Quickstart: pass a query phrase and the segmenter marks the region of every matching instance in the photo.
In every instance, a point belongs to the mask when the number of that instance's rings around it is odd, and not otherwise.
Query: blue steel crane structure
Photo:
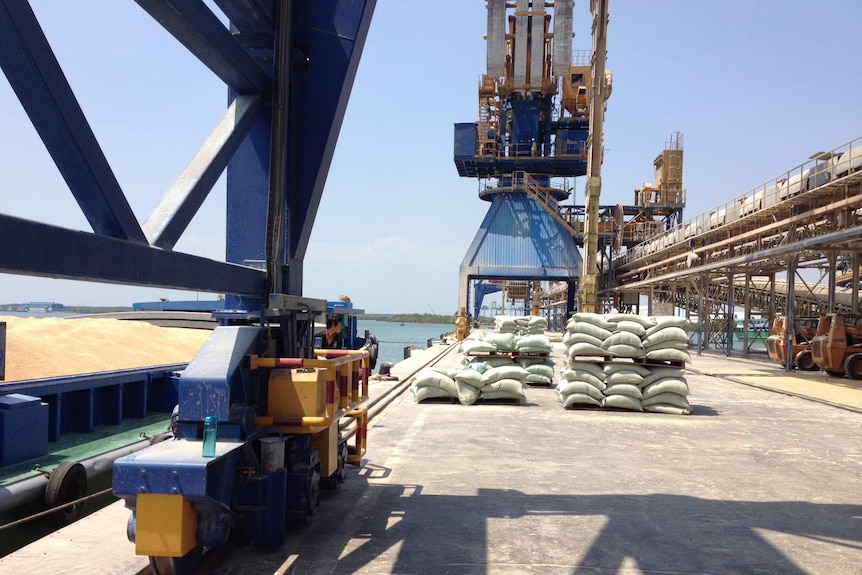
[[[460,177],[493,178],[497,183],[486,185],[479,194],[492,204],[461,265],[459,306],[463,314],[470,305],[471,285],[474,293],[473,316],[477,317],[483,295],[494,289],[485,282],[515,282],[530,289],[535,281],[564,281],[569,283],[567,310],[573,310],[576,281],[581,272],[582,260],[569,225],[560,220],[558,202],[569,196],[568,190],[555,184],[554,178],[582,176],[587,172],[589,121],[586,95],[590,80],[589,63],[572,61],[573,1],[518,0],[514,5],[504,0],[488,0],[487,68],[479,87],[479,121],[455,124],[454,159]],[[528,292],[518,298],[529,300]]]
[[[0,214],[0,271],[8,273],[230,294],[229,308],[259,311],[269,292],[301,294],[302,263],[371,17],[374,1],[291,2],[214,0],[231,24],[229,29],[202,1],[138,0],[137,4],[226,84],[231,97],[226,114],[143,225],[137,220],[29,3],[24,0],[0,1],[0,65],[93,231],[80,232]],[[226,263],[177,252],[173,248],[221,174],[227,170]],[[269,260],[278,272],[260,270],[249,263]]]
[[[263,545],[281,545],[286,519],[304,520],[317,507],[320,483],[338,484],[344,477],[344,463],[357,463],[364,448],[364,414],[359,393],[360,367],[367,386],[369,352],[312,349],[313,316],[326,311],[326,301],[302,297],[303,261],[376,0],[318,0],[311,2],[260,0],[213,0],[223,18],[201,0],[136,0],[140,7],[226,84],[229,104],[222,119],[143,224],[137,219],[28,0],[0,0],[0,66],[93,231],[79,231],[0,213],[0,272],[97,282],[152,286],[226,294],[226,310],[218,315],[221,324],[177,381],[178,408],[171,440],[114,461],[114,490],[132,511],[128,531],[140,554],[151,555],[156,572],[194,573],[202,548],[226,544],[231,529],[241,528]],[[223,172],[227,171],[226,252],[224,262],[178,252],[173,248]],[[350,456],[338,422],[343,416],[356,421],[357,452]]]

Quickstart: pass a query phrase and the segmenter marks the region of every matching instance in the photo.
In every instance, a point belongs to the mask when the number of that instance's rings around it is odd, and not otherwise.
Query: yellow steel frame
[[[324,416],[300,416],[294,417],[260,416],[255,418],[255,425],[276,428],[284,432],[312,434],[337,422],[342,418],[352,418],[355,423],[355,453],[349,456],[347,462],[358,466],[367,449],[367,407],[363,404],[368,398],[370,355],[367,350],[322,350],[314,350],[314,354],[325,359],[271,358],[266,358],[255,355],[250,356],[250,369],[271,368],[313,368],[326,370],[326,384],[327,390]],[[337,408],[335,401],[336,383],[339,390]]]

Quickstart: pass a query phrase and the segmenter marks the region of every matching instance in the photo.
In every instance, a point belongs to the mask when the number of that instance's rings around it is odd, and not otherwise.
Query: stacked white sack
[[[540,316],[512,316],[500,315],[494,317],[495,323],[495,331],[498,333],[515,333],[519,335],[540,334],[544,333],[547,328],[547,319]]]
[[[611,333],[609,337],[604,340],[602,346],[606,351],[606,355],[613,357],[637,359],[643,358],[646,352],[641,342],[641,338],[636,334],[629,331],[622,330],[618,330]]]
[[[514,342],[515,351],[522,353],[551,353],[552,347],[549,337],[543,333],[540,334],[533,334],[516,336]]]
[[[462,371],[469,371],[479,374],[478,380],[472,380],[468,383],[476,388],[477,396],[469,403],[462,401],[466,406],[473,403],[478,399],[525,399],[524,386],[529,374],[526,369],[510,358],[483,358],[465,362]],[[466,392],[471,390],[461,390]]]
[[[611,357],[616,357],[638,359],[643,358],[646,352],[641,342],[641,338],[646,332],[647,326],[652,326],[652,322],[645,318],[631,314],[617,314],[606,315],[606,320],[611,327],[611,335],[603,341],[603,347]]]
[[[619,363],[606,363],[603,368],[605,386],[602,406],[639,411],[643,411],[641,386],[644,378],[650,374],[651,370],[647,367],[632,363]]]
[[[611,331],[623,331],[630,332],[642,338],[645,335],[647,330],[655,326],[655,319],[633,314],[616,313],[606,316],[606,321],[616,329]]]
[[[458,387],[450,371],[439,368],[424,368],[417,373],[411,385],[411,390],[417,403],[427,399],[440,398],[453,398],[458,397]]]
[[[545,317],[537,316],[529,316],[526,330],[526,334],[543,334],[547,329],[548,322]]]
[[[689,389],[683,368],[666,367],[668,368],[654,367],[649,375],[644,377],[641,386],[643,398],[642,403],[643,411],[652,412],[686,415],[691,413],[690,405],[687,399]]]
[[[567,324],[563,342],[567,349],[567,355],[570,361],[574,361],[576,357],[582,356],[593,357],[597,356],[601,357],[609,355],[603,346],[604,340],[611,336],[611,330],[613,326],[598,314],[580,312],[573,315]]]
[[[509,333],[514,334],[518,330],[518,326],[514,317],[502,315],[494,316],[495,324],[495,331],[498,333]]]
[[[519,357],[514,360],[527,371],[526,384],[539,385],[552,385],[554,378],[554,363],[552,359],[548,358],[541,358]]]
[[[480,398],[491,399],[524,399],[524,382],[529,374],[526,370],[509,359],[507,364],[492,366],[484,362],[468,363],[461,367],[451,368],[437,367],[420,370],[411,385],[411,389],[417,402],[435,398],[457,398],[463,405],[471,405]]]
[[[472,369],[466,366],[456,370],[453,378],[457,386],[459,402],[464,405],[471,405],[477,401],[482,385],[482,373],[476,370]]]
[[[485,333],[482,331],[473,331],[462,341],[459,347],[459,351],[466,355],[473,355],[485,353],[492,353],[497,350],[496,346],[491,342],[485,341]]]
[[[510,367],[503,366],[493,368],[482,374],[482,381],[483,385],[480,391],[480,399],[516,399],[520,400],[525,399],[524,387],[528,374],[526,370],[519,365],[513,365]]]
[[[562,372],[561,377],[556,387],[557,394],[564,408],[570,408],[576,405],[586,405],[601,406],[604,398],[605,376],[601,364],[588,361],[570,361]]]
[[[480,355],[484,353],[492,353],[500,351],[515,351],[515,333],[507,333],[485,332],[478,330],[473,332],[466,338],[461,343],[458,350],[465,355]]]
[[[543,333],[535,334],[522,334],[514,332],[485,332],[481,330],[475,330],[460,343],[459,351],[466,355],[492,354],[498,352],[545,353],[550,353],[552,347],[549,337]]]
[[[561,401],[567,409],[579,404],[664,413],[687,414],[691,412],[687,399],[688,387],[682,367],[658,367],[624,361],[595,363],[576,359],[585,356],[642,359],[660,361],[691,362],[687,352],[688,336],[684,330],[685,318],[669,316],[645,317],[632,314],[612,314],[606,315],[579,313],[574,315],[568,323],[563,341],[567,349],[568,363],[557,385],[557,391]]]
[[[660,316],[654,318],[656,325],[647,329],[642,339],[642,343],[646,352],[645,356],[646,360],[665,361],[673,361],[691,363],[691,358],[687,351],[688,345],[688,335],[683,328],[686,318],[671,316]]]
[[[496,333],[490,332],[485,334],[484,340],[494,345],[497,351],[514,351],[515,347],[515,340],[516,336],[515,333]]]

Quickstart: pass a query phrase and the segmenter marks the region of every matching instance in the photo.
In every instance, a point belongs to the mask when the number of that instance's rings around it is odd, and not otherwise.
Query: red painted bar
[[[339,379],[340,407],[345,410],[348,406],[347,387],[347,377],[346,373],[343,373],[343,370],[339,370]]]
[[[303,359],[299,358],[272,358],[273,363],[272,367],[279,368],[298,368],[303,367]]]
[[[331,379],[327,379],[326,386],[326,402],[329,406],[329,404],[334,404],[335,398],[335,382]]]

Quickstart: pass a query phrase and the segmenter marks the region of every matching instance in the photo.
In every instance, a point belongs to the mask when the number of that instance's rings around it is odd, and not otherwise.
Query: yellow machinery
[[[458,341],[462,341],[466,338],[470,331],[469,322],[466,311],[466,307],[463,306],[459,308],[459,312],[455,322],[455,336]]]
[[[254,356],[251,360],[252,369],[263,367],[272,368],[268,384],[267,416],[256,416],[254,424],[276,429],[286,434],[308,434],[313,436],[312,445],[320,453],[321,477],[327,478],[342,472],[343,463],[358,464],[366,450],[367,410],[359,403],[368,398],[368,352],[363,350],[314,350],[323,359],[263,358]],[[339,423],[342,417],[355,418],[355,444],[352,454],[342,454],[342,462],[339,461]]]
[[[774,361],[782,365],[787,362],[787,345],[789,340],[791,346],[790,357],[793,367],[800,370],[809,371],[817,370],[811,350],[811,339],[815,336],[820,317],[795,317],[792,326],[788,326],[787,318],[783,316],[776,316],[773,321],[770,334],[766,341],[768,355]]]
[[[258,356],[269,347],[255,326],[224,326],[217,329],[182,375],[179,384],[180,403],[174,441],[162,442],[116,461],[114,469],[114,488],[134,512],[129,522],[138,555],[149,555],[155,573],[191,573],[204,548],[225,545],[233,528],[241,528],[262,547],[276,547],[284,543],[286,523],[306,521],[318,508],[321,487],[336,487],[345,480],[347,464],[359,465],[366,450],[368,385],[371,353],[368,349],[311,350],[309,359]],[[200,411],[211,412],[201,422],[184,420],[200,405]],[[241,401],[254,402],[256,411],[241,405]]]

